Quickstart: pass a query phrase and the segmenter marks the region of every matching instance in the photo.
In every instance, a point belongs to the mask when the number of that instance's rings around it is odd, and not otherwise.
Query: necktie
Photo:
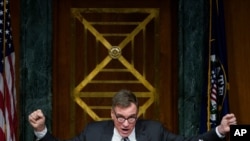
[[[122,137],[122,141],[129,141],[129,138],[127,137],[123,138]]]

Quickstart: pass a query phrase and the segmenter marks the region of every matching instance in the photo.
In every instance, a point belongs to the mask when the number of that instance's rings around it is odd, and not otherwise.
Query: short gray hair
[[[134,93],[128,90],[124,89],[121,90],[115,94],[112,100],[112,109],[113,109],[117,106],[119,106],[125,108],[130,106],[132,102],[133,103],[136,105],[138,111],[139,107],[139,104],[137,98]]]

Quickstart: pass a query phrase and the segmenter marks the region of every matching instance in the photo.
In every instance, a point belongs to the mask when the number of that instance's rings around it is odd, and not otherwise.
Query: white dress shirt
[[[111,141],[121,141],[122,138],[118,132],[116,128],[114,128],[113,136]],[[135,128],[134,128],[130,135],[128,137],[130,141],[136,141],[135,130]]]

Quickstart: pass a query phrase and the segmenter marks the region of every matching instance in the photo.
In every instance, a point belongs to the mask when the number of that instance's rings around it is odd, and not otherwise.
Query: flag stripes
[[[15,56],[12,37],[12,32],[10,15],[9,6],[9,0],[0,0],[0,47],[1,51],[0,55],[1,59],[0,66],[0,140],[3,141],[16,141],[17,123],[16,99],[15,78]]]

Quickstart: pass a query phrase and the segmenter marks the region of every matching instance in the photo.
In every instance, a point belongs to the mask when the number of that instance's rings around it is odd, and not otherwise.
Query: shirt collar
[[[118,141],[122,139],[122,138],[118,132],[119,131],[115,128],[114,127],[114,131],[113,134],[114,132],[113,136],[112,141],[117,141],[118,139]],[[135,130],[135,128],[134,128],[130,135],[128,137],[130,141],[136,141]]]

